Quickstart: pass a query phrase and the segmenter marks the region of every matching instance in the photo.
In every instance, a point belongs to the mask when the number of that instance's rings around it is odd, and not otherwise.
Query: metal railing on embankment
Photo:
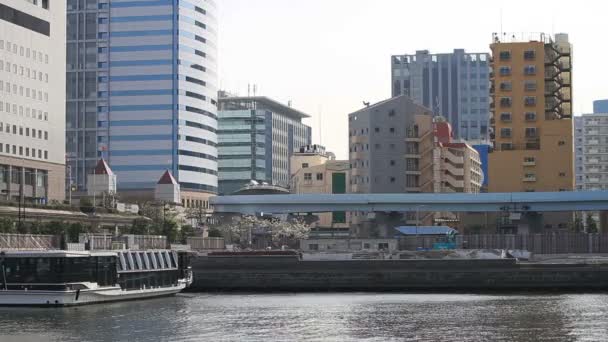
[[[554,233],[552,234],[538,234],[520,235],[498,234],[470,235],[457,235],[455,239],[457,249],[516,249],[527,250],[535,254],[558,254],[581,253],[608,253],[608,234],[563,233]],[[446,237],[440,236],[408,236],[399,238],[398,246],[400,250],[432,249],[435,243],[444,241]]]

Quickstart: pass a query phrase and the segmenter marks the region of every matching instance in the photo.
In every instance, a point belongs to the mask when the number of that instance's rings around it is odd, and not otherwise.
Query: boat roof
[[[163,250],[107,250],[85,251],[52,250],[0,250],[0,257],[4,256],[5,257],[65,257],[69,258],[76,257],[105,256],[109,257],[114,256],[121,252],[145,252],[174,251],[172,250],[161,249]]]
[[[78,257],[101,256],[115,256],[117,255],[116,251],[77,251],[55,250],[8,250],[4,251],[0,251],[0,257],[4,256],[7,257]]]

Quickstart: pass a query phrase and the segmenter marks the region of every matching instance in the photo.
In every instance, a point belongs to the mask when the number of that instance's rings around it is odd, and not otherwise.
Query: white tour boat
[[[0,252],[0,306],[68,306],[137,299],[173,295],[181,291],[191,283],[192,277],[188,262],[188,254],[169,250],[155,250],[137,251],[131,250],[109,251],[74,251],[52,250],[30,251],[10,250]]]

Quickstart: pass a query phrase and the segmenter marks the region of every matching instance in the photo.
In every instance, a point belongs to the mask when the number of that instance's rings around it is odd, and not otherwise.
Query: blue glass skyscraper
[[[105,158],[118,177],[118,192],[139,193],[150,191],[166,169],[170,169],[182,187],[182,196],[193,201],[204,201],[209,195],[217,192],[217,30],[216,6],[213,0],[161,0],[139,1],[115,0],[68,0],[67,29],[67,156],[71,181],[81,190],[85,190],[87,174],[93,169],[98,158]]]

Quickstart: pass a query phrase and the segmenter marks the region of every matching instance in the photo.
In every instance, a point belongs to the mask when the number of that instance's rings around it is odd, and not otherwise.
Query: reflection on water
[[[381,294],[288,294],[256,295],[236,294],[206,295],[202,294],[104,305],[57,309],[0,308],[0,342],[47,341],[302,341],[575,341],[608,341],[608,294],[545,295]]]

